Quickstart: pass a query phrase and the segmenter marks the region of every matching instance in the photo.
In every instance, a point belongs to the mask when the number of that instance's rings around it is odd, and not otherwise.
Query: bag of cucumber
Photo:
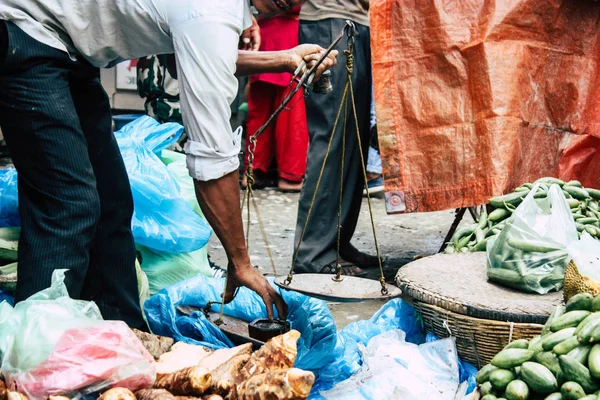
[[[555,178],[541,178],[533,184],[527,183],[520,186],[512,193],[502,196],[491,198],[489,203],[494,209],[489,215],[484,212],[481,216],[479,222],[457,230],[452,239],[445,249],[445,253],[486,251],[487,242],[495,236],[499,235],[518,207],[531,192],[535,184],[540,184],[533,195],[537,202],[542,203],[547,196],[551,185],[558,184],[567,200],[579,236],[586,232],[596,239],[600,239],[600,190],[595,189],[583,188],[580,182],[576,181],[565,182]]]
[[[483,367],[477,375],[478,390],[482,400],[524,400],[528,399],[565,400],[595,400],[600,398],[600,296],[594,297],[588,293],[580,293],[569,300],[565,306],[557,306],[545,325],[540,336],[535,337],[529,341],[524,339],[517,340],[509,344],[492,359],[490,364]]]

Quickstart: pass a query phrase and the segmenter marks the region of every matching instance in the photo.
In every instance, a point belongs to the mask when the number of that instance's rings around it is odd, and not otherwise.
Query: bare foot
[[[278,189],[283,192],[300,192],[302,187],[302,182],[294,182],[281,178],[278,181]]]

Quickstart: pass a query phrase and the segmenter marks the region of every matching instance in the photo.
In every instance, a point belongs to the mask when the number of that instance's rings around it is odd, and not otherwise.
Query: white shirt
[[[49,46],[69,53],[73,59],[81,57],[98,67],[109,67],[121,61],[156,54],[176,53],[183,120],[190,139],[186,148],[190,173],[196,179],[204,181],[219,178],[239,168],[239,135],[232,133],[230,125],[230,105],[237,94],[237,80],[235,76],[238,40],[243,30],[251,25],[250,0],[0,0],[0,19],[10,20],[31,37]]]

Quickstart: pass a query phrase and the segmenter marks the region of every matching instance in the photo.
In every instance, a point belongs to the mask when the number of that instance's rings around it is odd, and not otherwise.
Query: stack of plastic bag
[[[132,230],[136,243],[159,253],[179,254],[192,252],[205,246],[211,236],[211,229],[206,223],[189,205],[181,196],[179,185],[157,155],[176,141],[183,131],[183,127],[175,123],[160,124],[150,117],[144,116],[126,125],[115,133],[127,170],[131,184],[134,202],[134,213],[132,221]]]
[[[211,277],[212,271],[208,262],[207,246],[188,253],[176,254],[157,253],[143,246],[138,246],[142,259],[142,268],[148,277],[151,295],[155,294],[162,289],[200,274]],[[167,150],[162,150],[161,159],[179,186],[180,195],[200,217],[204,218],[196,197],[193,180],[190,176],[186,164],[186,155]]]
[[[32,400],[42,400],[52,395],[66,395],[71,396],[96,392],[114,386],[123,387],[135,390],[152,386],[155,377],[154,360],[127,325],[120,321],[104,321],[97,306],[92,302],[71,299],[64,284],[65,270],[56,270],[53,275],[51,287],[36,294],[12,307],[6,302],[0,303],[0,351],[2,355],[1,370],[10,388],[24,393]]]

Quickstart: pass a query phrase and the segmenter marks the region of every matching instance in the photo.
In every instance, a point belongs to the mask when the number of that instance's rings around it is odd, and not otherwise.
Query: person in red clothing
[[[277,165],[278,175],[278,188],[283,191],[300,191],[306,167],[308,144],[309,140],[303,91],[299,90],[289,104],[289,108],[280,113],[276,121],[258,138],[253,166],[256,173],[257,186],[261,185],[261,177],[264,178],[274,159]],[[250,138],[266,121],[292,89],[288,85],[292,77],[290,73],[267,73],[254,75],[251,79],[248,97],[248,111],[246,128]],[[295,7],[292,11],[271,19],[259,21],[262,40],[260,51],[270,51],[290,49],[298,45],[299,13],[301,7]],[[248,162],[248,151],[246,151],[246,170]]]

